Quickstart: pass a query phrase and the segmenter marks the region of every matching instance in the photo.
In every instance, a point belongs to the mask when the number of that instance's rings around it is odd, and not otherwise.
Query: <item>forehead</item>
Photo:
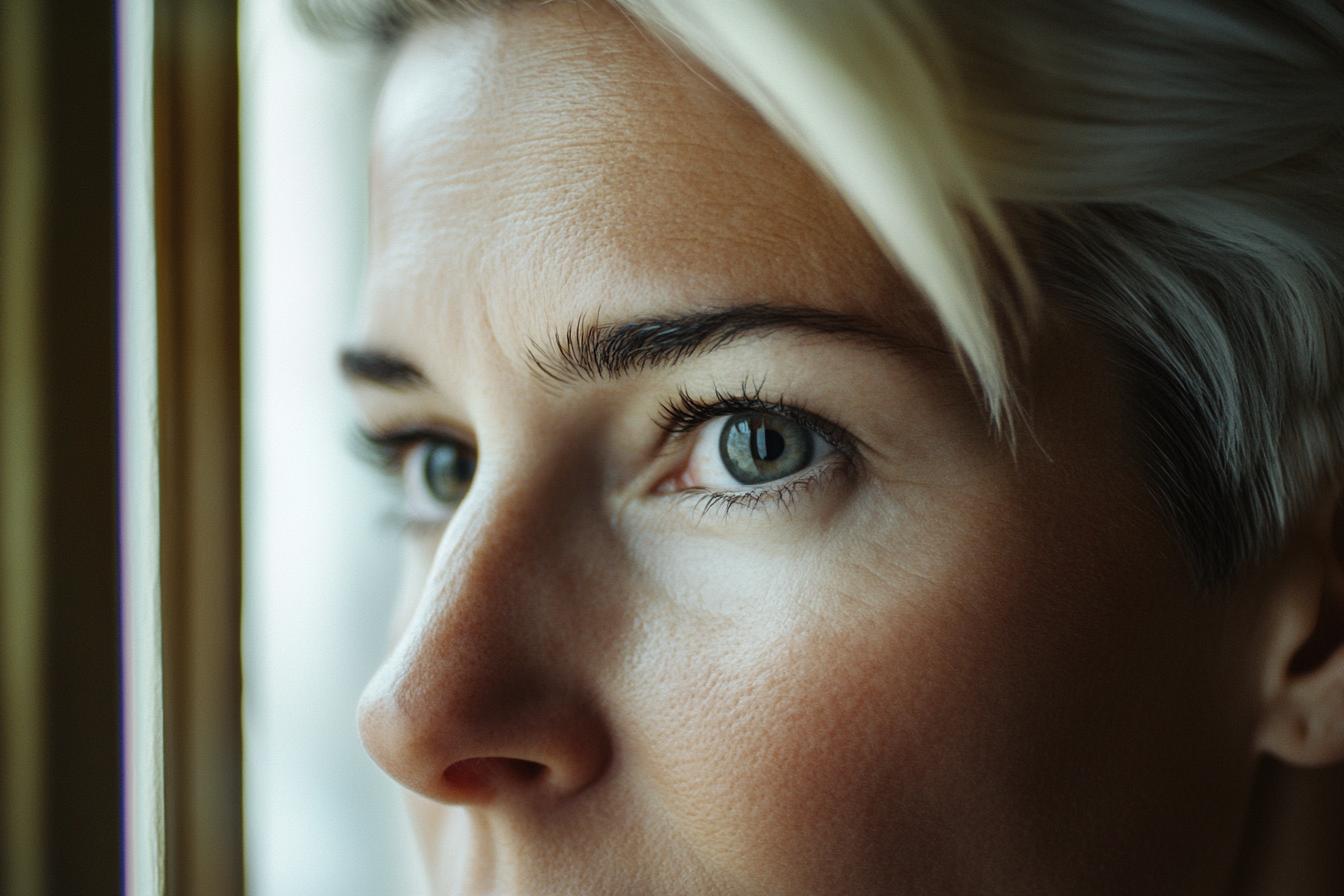
[[[442,334],[463,329],[463,314],[475,314],[503,342],[542,336],[575,322],[675,312],[689,305],[771,302],[805,303],[849,313],[911,316],[914,302],[891,303],[904,284],[839,196],[743,102],[703,70],[608,6],[561,2],[420,27],[402,45],[386,82],[375,124],[372,170],[371,269],[368,338],[389,347],[404,346],[408,332]]]

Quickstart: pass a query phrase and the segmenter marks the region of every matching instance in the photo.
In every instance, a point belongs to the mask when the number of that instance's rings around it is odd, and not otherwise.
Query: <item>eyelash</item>
[[[694,397],[682,387],[675,398],[662,404],[660,426],[675,437],[689,433],[712,420],[737,413],[754,412],[776,415],[793,421],[819,436],[834,449],[839,458],[839,463],[818,464],[804,474],[777,485],[769,483],[754,489],[727,492],[693,491],[685,493],[696,501],[702,516],[719,509],[726,516],[735,510],[753,511],[777,507],[788,510],[797,498],[839,472],[855,469],[858,456],[856,440],[846,429],[785,400],[771,401],[762,398],[763,383],[752,387],[745,382],[739,393],[724,393],[716,388],[712,399],[707,400]]]
[[[763,384],[752,387],[744,383],[740,393],[724,393],[716,389],[712,399],[700,399],[680,387],[675,398],[661,404],[659,426],[674,437],[684,435],[715,419],[738,413],[752,412],[773,414],[793,421],[819,436],[835,450],[841,462],[814,466],[806,473],[777,485],[767,484],[758,488],[729,492],[693,491],[685,493],[694,499],[703,515],[720,509],[725,516],[736,510],[754,511],[774,507],[790,508],[792,502],[836,473],[855,466],[857,455],[855,439],[842,427],[783,400],[771,401],[762,398]],[[419,443],[428,440],[457,440],[442,431],[420,427],[382,433],[359,428],[356,432],[356,454],[389,477],[401,477],[407,454]],[[394,520],[402,529],[410,531],[433,526],[403,513],[394,513]]]
[[[355,452],[358,457],[389,478],[400,479],[404,474],[404,467],[407,456],[419,443],[427,440],[456,442],[464,447],[468,447],[460,440],[442,431],[420,427],[381,433],[358,427],[355,433]],[[417,535],[432,535],[441,528],[441,522],[421,519],[400,509],[389,511],[384,518],[387,523],[406,534]]]
[[[453,440],[451,436],[439,431],[421,428],[415,428],[384,433],[357,428],[355,452],[362,459],[381,472],[391,476],[401,475],[405,455],[419,442],[427,440]]]

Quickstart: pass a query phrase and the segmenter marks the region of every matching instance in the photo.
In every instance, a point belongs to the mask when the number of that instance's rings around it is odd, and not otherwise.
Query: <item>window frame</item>
[[[124,704],[126,708],[126,892],[222,896],[243,893],[240,616],[241,612],[241,418],[237,5],[231,0],[121,0],[121,213],[122,240],[121,364]]]

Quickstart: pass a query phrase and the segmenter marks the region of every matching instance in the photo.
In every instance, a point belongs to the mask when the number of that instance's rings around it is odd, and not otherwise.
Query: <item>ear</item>
[[[1330,501],[1315,518],[1309,531],[1303,531],[1305,552],[1294,565],[1299,571],[1286,577],[1277,595],[1268,659],[1264,709],[1257,732],[1259,749],[1297,766],[1325,766],[1344,760],[1344,500],[1336,488]]]

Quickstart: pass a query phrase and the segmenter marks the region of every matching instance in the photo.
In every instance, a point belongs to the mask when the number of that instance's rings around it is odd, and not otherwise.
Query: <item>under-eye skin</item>
[[[398,514],[402,526],[412,533],[427,530],[435,530],[444,524],[465,496],[474,477],[476,458],[474,450],[455,438],[434,430],[413,429],[384,434],[361,432],[365,456],[384,472],[400,480],[403,500]]]

